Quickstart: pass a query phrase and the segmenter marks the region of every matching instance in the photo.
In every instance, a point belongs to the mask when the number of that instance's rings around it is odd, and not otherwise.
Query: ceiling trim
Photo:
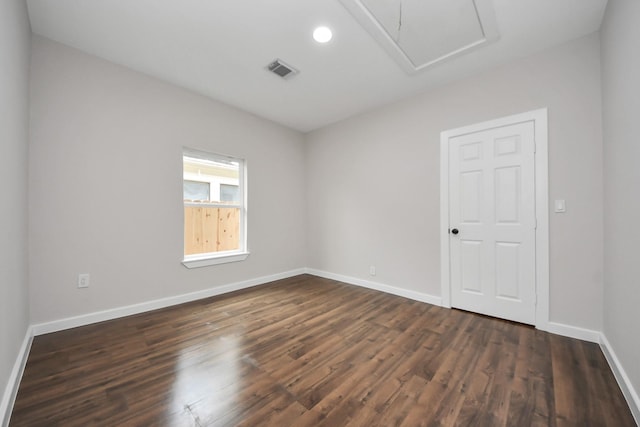
[[[484,36],[477,40],[422,64],[415,64],[365,5],[361,0],[338,0],[347,9],[356,20],[386,51],[407,74],[415,74],[438,63],[451,59],[496,41],[500,38],[492,0],[470,0],[473,4]]]

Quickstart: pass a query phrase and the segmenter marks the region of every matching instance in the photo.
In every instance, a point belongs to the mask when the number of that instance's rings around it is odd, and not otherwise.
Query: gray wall
[[[550,213],[551,267],[550,321],[604,332],[636,389],[640,389],[640,343],[637,338],[640,268],[633,245],[640,239],[638,188],[640,171],[634,163],[640,152],[634,131],[640,109],[640,58],[636,44],[640,37],[640,3],[631,1],[609,2],[602,31],[602,45],[595,34],[502,66],[482,74],[345,121],[304,136],[270,122],[42,38],[33,39],[31,151],[27,155],[29,83],[29,28],[24,1],[0,1],[0,128],[2,151],[0,158],[0,231],[0,387],[5,386],[30,321],[36,323],[177,295],[308,266],[320,270],[369,280],[439,297],[439,133],[444,130],[543,107],[549,107],[550,199],[567,199],[567,214]],[[249,248],[252,253],[245,262],[192,270],[182,267],[181,150],[182,145],[246,158],[249,166]],[[91,288],[78,291],[75,281],[79,272],[92,273]],[[368,277],[368,265],[377,265],[377,277]],[[31,318],[28,314],[27,277],[29,273]],[[31,206],[27,215],[27,181]],[[27,258],[27,217],[30,249]]]
[[[5,0],[0,2],[0,196],[0,393],[1,400],[21,345],[25,337],[29,322],[27,271],[27,163],[28,141],[29,58],[30,30],[25,2],[21,0]]]
[[[39,323],[211,288],[231,283],[289,271],[305,266],[306,234],[304,152],[303,135],[268,121],[40,37],[34,37],[32,60],[30,182],[30,271],[32,324]],[[250,255],[247,261],[189,270],[183,267],[182,146],[245,158],[248,166],[249,216],[248,233]],[[76,289],[77,273],[91,273],[91,286],[87,289]]]
[[[639,123],[640,119],[640,2],[628,0],[615,0],[608,3],[602,30],[602,76],[603,96],[604,174],[605,202],[604,225],[605,229],[604,332],[637,392],[640,390],[640,342],[638,329],[640,325],[640,251],[636,245],[640,242],[640,172],[637,161],[640,157]]]
[[[435,296],[440,296],[439,255],[439,140],[441,131],[543,107],[549,108],[549,141],[550,199],[566,198],[567,213],[550,215],[550,321],[597,331],[602,329],[603,212],[600,70],[598,34],[593,34],[482,74],[313,132],[307,138],[309,237],[309,267],[329,272],[377,282]],[[373,263],[377,268],[377,275],[372,278],[367,273]]]

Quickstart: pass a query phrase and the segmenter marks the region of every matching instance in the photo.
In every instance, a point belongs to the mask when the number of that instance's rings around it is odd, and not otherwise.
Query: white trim
[[[537,222],[536,233],[536,291],[537,297],[535,327],[546,331],[549,326],[549,229],[548,194],[548,113],[546,108],[514,115],[442,132],[440,144],[440,229],[441,281],[442,306],[451,308],[450,287],[450,254],[448,230],[449,226],[449,197],[448,193],[449,183],[449,139],[453,137],[496,127],[523,122],[534,121],[534,126],[536,150],[535,155],[536,215]]]
[[[449,227],[449,146],[448,142],[449,138],[449,132],[442,132],[440,144],[440,270],[442,307],[451,308],[450,284],[450,250]]]
[[[25,337],[19,351],[15,362],[4,391],[0,405],[0,421],[2,426],[4,427],[8,426],[15,401],[26,364],[33,339],[33,328],[29,326],[26,332]]]
[[[34,336],[55,332],[72,328],[150,311],[180,304],[231,292],[302,274],[306,271],[302,268],[281,273],[265,276],[194,292],[116,308],[42,323],[33,325],[33,332]]]
[[[314,269],[308,268],[304,272],[312,275],[338,281],[378,291],[403,297],[417,301],[439,306],[442,306],[442,298],[428,294],[418,292],[366,280],[353,277],[336,274]]]
[[[610,367],[627,402],[633,416],[637,424],[640,425],[640,397],[622,366],[611,345],[604,334],[602,332],[599,343],[604,355],[608,362]]]
[[[381,46],[397,63],[407,74],[415,74],[431,66],[462,54],[468,53],[481,46],[492,43],[499,39],[499,35],[494,8],[490,0],[474,0],[473,3],[482,32],[484,36],[467,45],[420,64],[415,64],[394,38],[380,22],[376,16],[364,5],[363,0],[340,0],[340,2],[358,22]]]
[[[227,263],[243,261],[249,256],[250,252],[234,252],[230,253],[217,253],[184,257],[182,263],[185,267],[190,269]]]
[[[549,211],[548,202],[549,198],[548,143],[548,110],[544,108],[529,113],[534,121],[535,142],[536,206],[536,322],[536,328],[544,330],[548,325],[550,317],[549,306],[550,291],[549,254]]]
[[[217,208],[232,208],[241,209],[243,205],[237,204],[230,204],[210,202],[184,202],[184,206],[187,207],[194,207]]]
[[[599,343],[601,333],[598,331],[573,326],[555,322],[547,322],[545,329],[537,328],[547,332],[562,336],[595,343]]]

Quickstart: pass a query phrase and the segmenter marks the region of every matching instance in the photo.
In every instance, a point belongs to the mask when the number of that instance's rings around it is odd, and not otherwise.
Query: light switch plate
[[[558,213],[562,213],[566,212],[566,209],[565,200],[561,199],[559,200],[555,200],[555,212]]]

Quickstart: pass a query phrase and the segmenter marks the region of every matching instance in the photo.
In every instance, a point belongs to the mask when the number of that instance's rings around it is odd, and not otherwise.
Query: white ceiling
[[[498,38],[492,1],[487,0],[339,0],[343,4],[369,33],[379,42],[407,73],[412,74],[445,59],[449,59],[454,55],[466,53],[470,50],[494,41]]]
[[[493,0],[499,40],[469,53],[435,65],[412,75],[406,73],[337,0],[27,0],[33,32],[114,62],[156,77],[298,130],[307,132],[365,111],[478,72],[521,56],[591,33],[599,28],[607,0]],[[266,71],[266,66],[276,57],[299,70],[300,74],[286,80]],[[332,27],[334,38],[325,45],[316,44],[311,37],[312,29],[321,24]]]

